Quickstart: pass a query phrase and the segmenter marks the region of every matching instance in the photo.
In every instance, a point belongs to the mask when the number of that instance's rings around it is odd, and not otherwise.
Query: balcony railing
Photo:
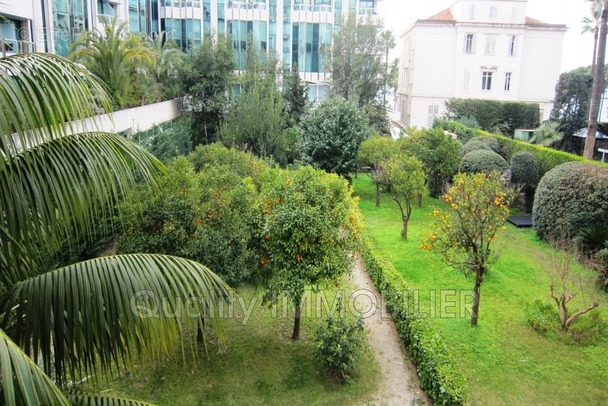
[[[376,8],[370,7],[368,8],[360,8],[359,11],[359,15],[365,15],[369,14],[373,15],[377,15],[377,11]]]
[[[161,0],[161,6],[166,7],[191,7],[200,8],[201,6],[201,2],[196,0]]]
[[[32,42],[25,41],[13,39],[0,38],[0,48],[1,56],[6,58],[7,54],[24,53],[30,53],[34,52],[34,43]]]
[[[266,3],[258,2],[233,1],[229,1],[227,6],[228,8],[239,9],[247,9],[266,10],[268,9],[268,5]]]
[[[315,5],[299,4],[295,4],[294,7],[294,11],[298,11],[319,12],[332,12],[332,8],[331,5]]]

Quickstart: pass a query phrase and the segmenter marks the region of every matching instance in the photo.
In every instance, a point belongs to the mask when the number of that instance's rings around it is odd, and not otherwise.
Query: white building
[[[452,98],[487,99],[506,101],[534,102],[540,104],[541,120],[548,120],[553,104],[556,84],[559,78],[564,36],[568,27],[561,24],[548,24],[526,16],[526,0],[458,0],[449,8],[427,19],[417,21],[400,36],[403,48],[399,77],[397,106],[400,110],[400,121],[407,127],[431,127],[435,117],[445,115],[445,102]]]
[[[353,13],[358,16],[375,15],[379,0],[133,0],[0,0],[0,39],[0,56],[18,52],[47,52],[68,56],[70,44],[84,31],[99,27],[102,20],[113,17],[128,22],[131,33],[153,34],[163,31],[185,51],[197,47],[205,35],[228,34],[232,37],[237,66],[244,67],[245,46],[248,34],[252,35],[257,48],[277,53],[286,70],[297,66],[303,80],[309,84],[309,96],[312,100],[325,98],[329,91],[329,74],[326,69],[324,49],[331,47],[334,31],[339,28],[340,21]]]

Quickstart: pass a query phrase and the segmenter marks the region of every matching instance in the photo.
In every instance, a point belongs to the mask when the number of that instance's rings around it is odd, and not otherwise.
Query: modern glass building
[[[55,53],[66,56],[73,41],[82,31],[97,28],[103,19],[115,17],[128,23],[131,32],[150,35],[163,31],[186,52],[200,45],[203,37],[208,35],[229,34],[233,41],[235,60],[239,69],[244,67],[246,41],[250,34],[259,49],[275,53],[281,60],[285,71],[297,67],[303,80],[309,83],[309,97],[314,100],[326,97],[328,90],[328,78],[324,49],[331,47],[333,34],[339,27],[342,18],[347,18],[350,13],[358,15],[376,14],[377,0],[107,0],[4,0],[0,5],[0,14],[9,20],[0,20],[0,38],[5,53],[19,52],[21,48]]]

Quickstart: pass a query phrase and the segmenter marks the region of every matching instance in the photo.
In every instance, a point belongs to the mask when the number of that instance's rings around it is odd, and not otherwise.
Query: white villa
[[[559,78],[564,36],[567,28],[564,24],[549,24],[526,16],[526,0],[458,0],[450,7],[429,18],[417,21],[400,36],[403,48],[401,59],[397,100],[401,123],[407,127],[431,127],[435,117],[445,114],[445,102],[452,98],[467,98],[540,103],[541,121],[548,119],[552,109],[556,83]]]

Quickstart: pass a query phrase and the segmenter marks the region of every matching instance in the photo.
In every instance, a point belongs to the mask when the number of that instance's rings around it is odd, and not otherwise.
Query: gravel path
[[[387,312],[381,297],[364,268],[363,260],[358,257],[351,276],[354,287],[359,289],[357,296],[356,303],[358,310],[364,312],[364,323],[369,332],[368,339],[371,349],[383,375],[378,393],[372,398],[363,404],[379,406],[428,405],[432,404],[425,393],[419,388],[419,380],[414,366],[398,334],[394,323]]]

